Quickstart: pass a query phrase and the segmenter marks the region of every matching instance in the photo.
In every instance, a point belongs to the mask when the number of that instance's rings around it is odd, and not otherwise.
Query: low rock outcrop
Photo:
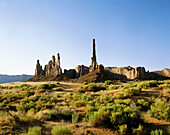
[[[148,72],[146,72],[144,67],[138,67],[134,68],[129,66],[125,67],[105,67],[105,70],[109,71],[109,72],[118,74],[123,75],[124,75],[128,78],[126,79],[144,79],[142,80],[146,79],[149,79],[149,75]]]

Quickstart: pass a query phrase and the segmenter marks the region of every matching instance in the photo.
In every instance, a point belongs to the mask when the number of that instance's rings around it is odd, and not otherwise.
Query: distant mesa
[[[91,61],[92,61],[90,66],[78,65],[77,65],[75,69],[71,69],[67,70],[65,68],[63,74],[60,65],[60,55],[61,54],[57,53],[57,60],[53,54],[52,58],[53,59],[49,61],[47,65],[45,65],[44,70],[42,67],[39,60],[37,60],[37,62],[35,72],[35,76],[28,81],[64,81],[83,82],[103,82],[106,80],[133,80],[137,79],[142,80],[149,80],[153,79],[157,80],[170,79],[170,69],[165,69],[161,71],[147,72],[146,71],[144,67],[138,67],[134,68],[129,66],[125,67],[105,67],[101,64],[97,63],[95,38],[94,40],[93,38],[92,45],[92,54]]]
[[[0,84],[13,82],[24,81],[25,81],[33,77],[33,75],[25,75],[27,74],[19,75],[4,75],[0,74]]]

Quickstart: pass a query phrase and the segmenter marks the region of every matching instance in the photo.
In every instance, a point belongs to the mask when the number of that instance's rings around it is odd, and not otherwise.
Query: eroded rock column
[[[35,72],[35,76],[37,76],[41,74],[42,72],[42,65],[41,67],[40,63],[38,59],[37,62]]]

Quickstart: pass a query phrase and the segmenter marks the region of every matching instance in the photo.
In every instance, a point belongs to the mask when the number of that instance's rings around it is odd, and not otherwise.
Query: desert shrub
[[[114,94],[114,99],[119,99],[128,98],[132,96],[134,94],[125,92],[123,93],[119,92]]]
[[[88,118],[90,123],[94,126],[101,126],[110,127],[122,132],[128,133],[132,133],[133,129],[138,128],[141,123],[143,123],[143,120],[141,119],[139,114],[128,106],[127,105],[119,104],[114,104],[111,106],[100,106],[98,110],[99,111],[96,111],[89,113]],[[126,127],[124,124],[128,125],[127,126],[127,130]],[[122,126],[123,125],[125,126]]]
[[[87,116],[91,113],[98,110],[98,108],[94,106],[87,105],[85,111]]]
[[[83,82],[84,86],[85,85],[89,84],[87,82]]]
[[[119,132],[122,134],[126,134],[127,130],[127,125],[125,124],[121,125],[119,127]]]
[[[108,114],[105,110],[104,112],[99,111],[95,111],[95,112],[89,114],[88,119],[89,117],[89,122],[94,126],[102,126],[106,127],[110,124],[109,113]]]
[[[36,127],[31,127],[28,129],[28,133],[23,133],[20,135],[41,135],[41,130],[42,128],[38,126],[34,126]]]
[[[133,134],[137,135],[141,135],[145,134],[144,125],[143,127],[140,123],[138,128],[133,128],[132,133]]]
[[[105,88],[104,86],[92,83],[91,83],[87,85],[83,85],[85,86],[79,88],[78,91],[81,92],[89,91],[90,92],[96,92],[102,90],[106,90],[106,86]]]
[[[170,126],[167,127],[167,131],[170,135]]]
[[[170,80],[163,80],[162,82],[165,84],[170,84]]]
[[[161,84],[160,83],[159,88],[163,89],[168,88],[170,88],[170,84]]]
[[[58,120],[58,121],[62,120],[71,121],[72,119],[72,114],[74,114],[74,110],[67,109],[61,108],[55,108],[57,109],[53,109],[52,111],[45,113],[44,112],[44,116],[43,119],[48,120]]]
[[[150,135],[163,135],[163,130],[161,129],[157,129],[152,131],[151,130]]]
[[[139,99],[138,101],[137,99],[137,105],[143,106],[142,107],[142,109],[146,111],[148,108],[149,110],[149,103],[147,102],[143,99]]]
[[[111,80],[106,80],[105,83],[105,85],[109,85],[113,83],[112,82]]]
[[[73,115],[72,113],[72,123],[77,123],[79,118],[79,114],[78,113],[74,113]]]
[[[33,96],[30,96],[27,98],[21,100],[22,102],[27,101],[25,102],[30,101],[35,101],[33,102],[38,101],[38,99],[42,96],[31,95]]]
[[[57,126],[53,127],[53,129],[51,131],[52,135],[72,135],[72,133],[68,127],[66,126]]]
[[[114,85],[110,85],[109,88],[109,90],[114,90],[120,88],[120,86]]]
[[[63,91],[65,89],[62,87],[57,87],[52,89],[55,91]]]
[[[83,93],[85,93],[85,89],[84,91],[83,87],[79,87],[78,92]]]
[[[113,111],[111,113],[111,117],[110,115],[111,122],[114,126],[117,125],[128,124],[129,126],[133,126],[131,125],[135,126],[133,125],[137,123],[135,122],[139,122],[139,118],[137,117],[139,117],[138,113],[137,113],[134,111],[128,106],[120,104],[120,105],[113,106]]]
[[[29,88],[31,86],[27,84],[23,84],[19,87],[23,88],[26,87],[24,88]]]
[[[28,125],[36,125],[34,124],[40,121],[38,120],[33,116],[32,115],[28,116],[23,113],[20,113],[18,116],[19,120],[19,124],[20,123]]]
[[[78,107],[85,106],[86,105],[85,102],[80,100],[81,101],[74,101],[72,102],[73,106]]]
[[[74,101],[78,101],[82,99],[83,94],[79,93],[72,93],[74,94],[70,94],[70,95]]]
[[[55,94],[51,97],[56,98],[58,98],[62,96],[59,94]]]
[[[16,89],[20,89],[22,87],[20,86],[11,86]]]
[[[165,90],[166,93],[170,93],[170,88],[168,88],[166,89]]]
[[[150,110],[151,112],[149,113],[153,114],[151,115],[159,119],[164,119],[162,120],[170,121],[170,104],[166,103],[165,102],[160,100],[159,98],[157,101],[156,99],[156,102],[151,105]]]
[[[43,109],[50,108],[48,109],[52,108],[53,104],[52,106],[51,100],[52,100],[51,96],[47,95],[45,96],[40,96],[42,97],[38,96],[31,96],[27,98],[23,99],[20,100],[20,105],[17,107],[18,111],[24,111],[26,112],[31,109],[35,109],[36,113],[37,112],[41,110],[45,110]]]
[[[154,80],[150,80],[152,81],[144,81],[135,83],[133,86],[135,86],[146,89],[147,88],[152,87],[156,87],[158,85],[158,81]]]
[[[42,84],[36,88],[40,90],[43,89],[41,90],[51,89],[55,87],[55,85],[50,83],[46,84]]]
[[[130,105],[130,104],[132,101],[133,100],[129,98],[127,99],[115,99],[114,102],[116,104],[123,104]]]
[[[124,93],[127,93],[132,95],[136,95],[140,93],[141,89],[140,87],[135,87],[131,88],[128,88],[123,90]]]
[[[26,112],[32,108],[35,108],[36,104],[35,102],[31,101],[30,101],[26,103],[21,105],[21,108],[25,110],[25,112]]]
[[[24,94],[24,95],[28,97],[35,94],[35,91],[33,90],[26,90]]]

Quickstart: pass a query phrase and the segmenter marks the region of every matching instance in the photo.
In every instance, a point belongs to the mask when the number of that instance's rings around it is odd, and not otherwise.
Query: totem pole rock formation
[[[93,47],[93,51],[91,59],[92,61],[91,68],[90,72],[95,71],[93,70],[97,69],[98,66],[96,56],[96,52],[95,43],[95,39],[93,39],[93,44],[92,42]]]
[[[93,48],[92,46],[93,50],[92,57],[91,58],[92,62],[90,67],[89,70],[91,72],[95,71],[97,69],[99,71],[103,71],[104,70],[104,66],[102,65],[98,65],[96,55],[96,49],[95,40],[94,38],[92,44]]]

